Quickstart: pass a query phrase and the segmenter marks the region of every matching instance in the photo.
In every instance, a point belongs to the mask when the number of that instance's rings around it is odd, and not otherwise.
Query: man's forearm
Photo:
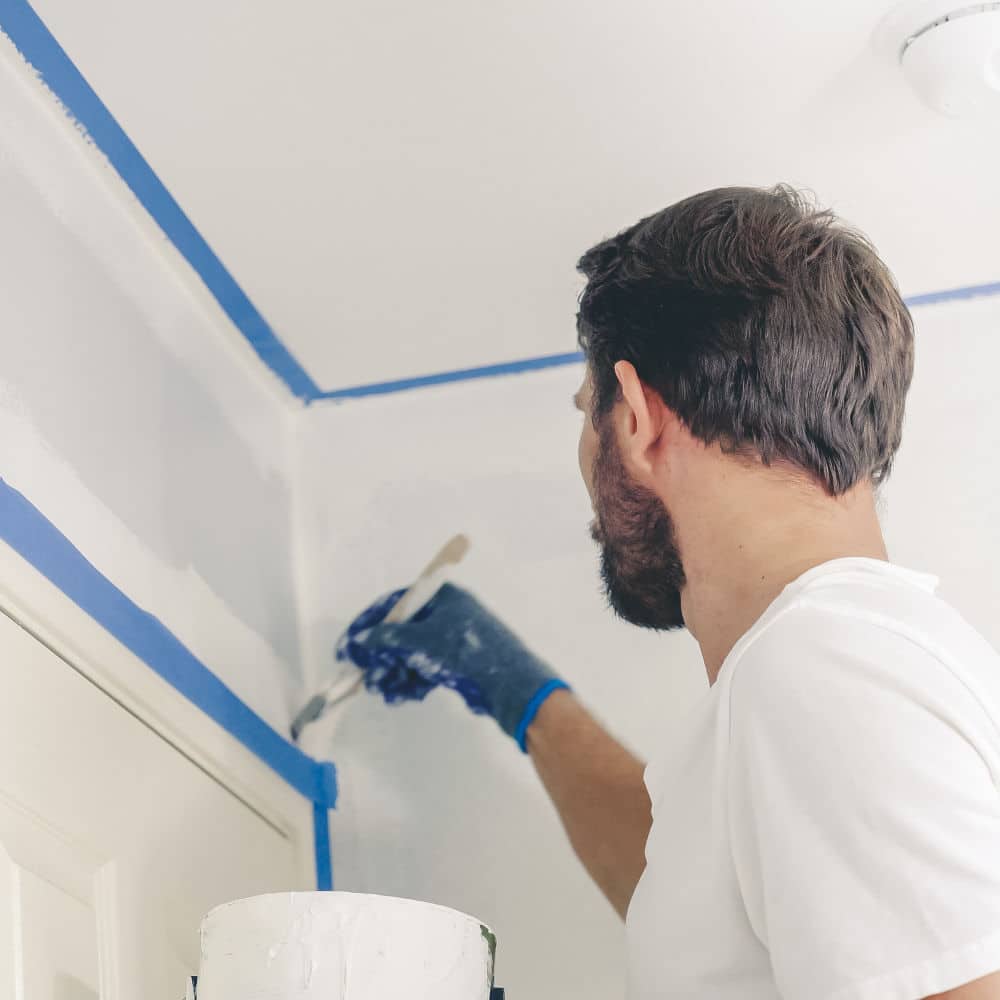
[[[645,865],[644,850],[651,822],[650,803],[643,781],[643,764],[612,737],[569,691],[556,691],[546,699],[527,732],[527,747],[538,772],[559,813],[570,840],[582,863],[622,918]]]

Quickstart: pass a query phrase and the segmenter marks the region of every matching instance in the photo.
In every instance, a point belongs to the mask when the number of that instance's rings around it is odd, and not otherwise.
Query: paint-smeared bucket
[[[492,991],[496,941],[493,932],[478,919],[445,907],[409,899],[338,892],[296,892],[257,896],[225,904],[205,915],[201,930],[202,957],[198,980],[198,1000],[316,1000],[489,1000]]]

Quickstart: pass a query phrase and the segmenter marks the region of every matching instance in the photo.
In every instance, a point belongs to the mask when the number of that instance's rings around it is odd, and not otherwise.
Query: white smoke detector
[[[952,117],[961,117],[993,113],[1000,119],[1000,2],[957,5],[955,0],[911,0],[892,11],[879,28],[877,38],[878,45],[897,62],[910,85],[924,103],[939,112]]]

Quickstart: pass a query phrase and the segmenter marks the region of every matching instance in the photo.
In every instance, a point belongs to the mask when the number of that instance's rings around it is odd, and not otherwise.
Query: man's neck
[[[859,557],[887,560],[887,554],[876,514],[873,490],[869,485],[858,487],[839,499],[811,496],[787,488],[775,490],[765,483],[709,499],[715,510],[700,509],[697,519],[678,518],[679,539],[687,581],[681,600],[686,624],[700,645],[710,685],[714,683],[727,655],[742,635],[748,631],[785,587],[810,569],[836,558]]]

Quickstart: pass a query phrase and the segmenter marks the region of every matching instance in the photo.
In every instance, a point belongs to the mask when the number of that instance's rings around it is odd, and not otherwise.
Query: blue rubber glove
[[[474,712],[491,715],[526,753],[526,731],[544,700],[555,690],[568,687],[503,624],[464,589],[445,583],[416,614],[404,623],[381,624],[406,590],[396,591],[372,605],[353,622],[338,645],[337,660],[349,660],[363,670],[366,689],[381,693],[387,703],[423,699],[434,687],[448,687],[458,692]]]

